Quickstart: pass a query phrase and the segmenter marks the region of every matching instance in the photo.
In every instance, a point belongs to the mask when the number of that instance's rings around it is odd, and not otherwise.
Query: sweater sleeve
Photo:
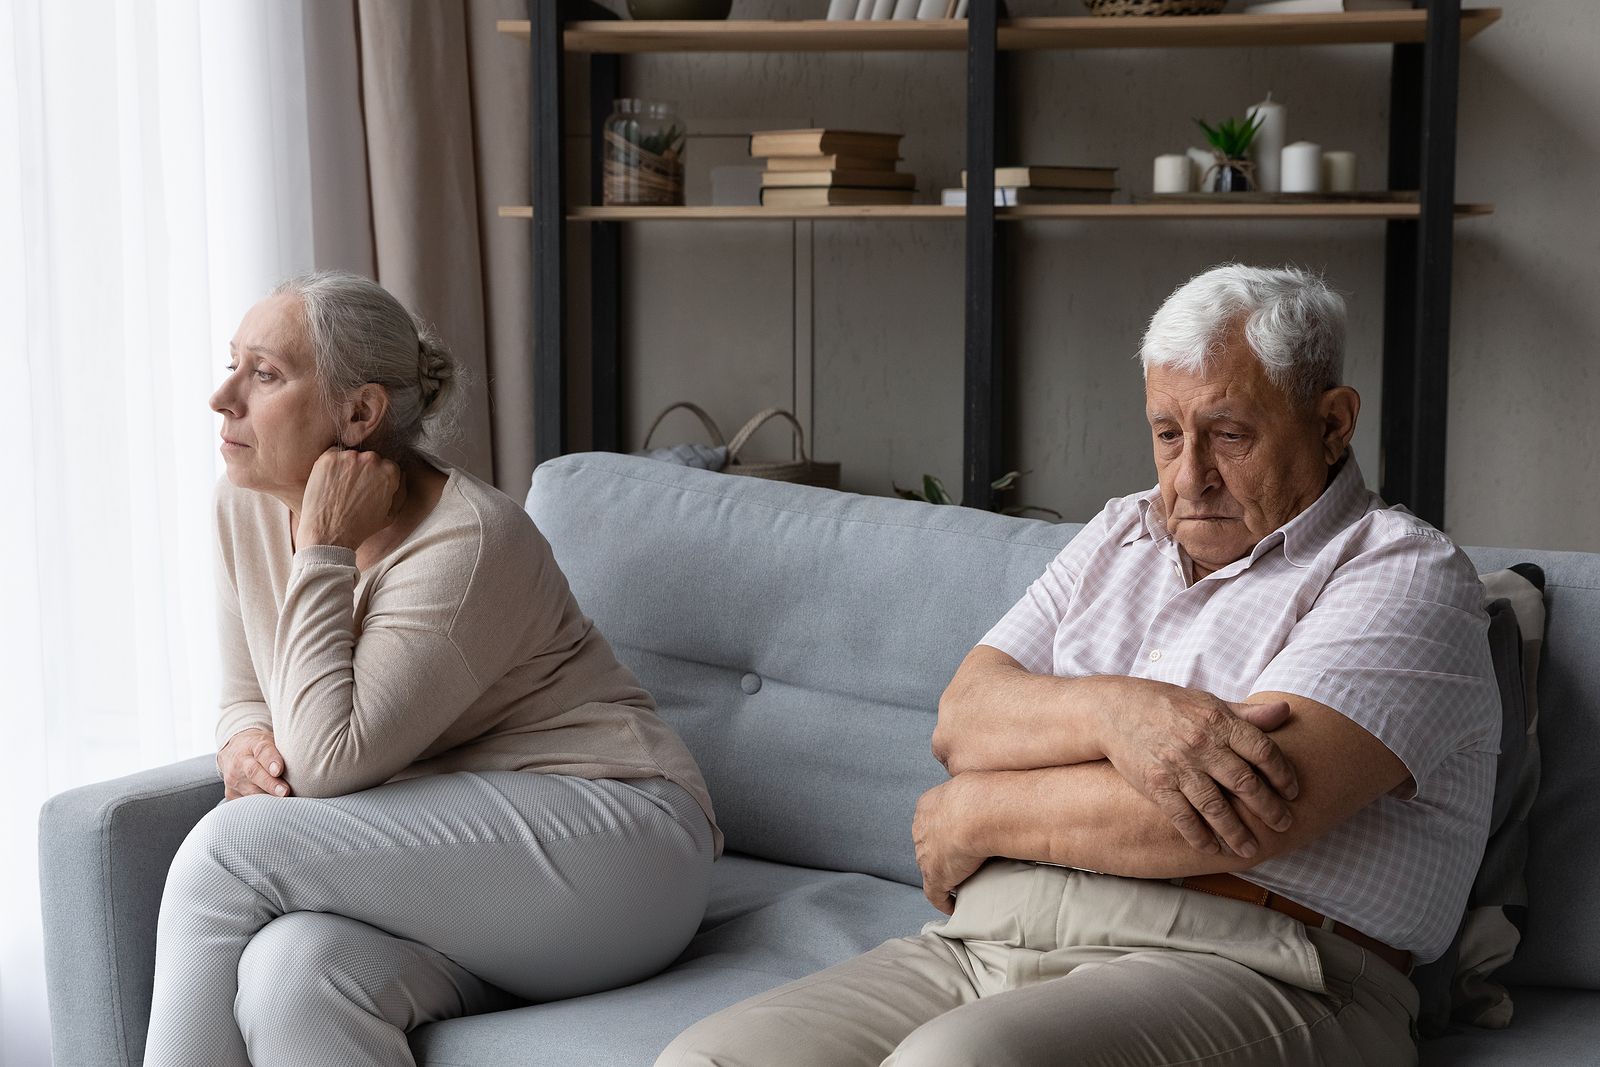
[[[236,579],[231,564],[232,546],[226,542],[228,528],[219,522],[215,568],[215,583],[218,596],[217,627],[222,680],[220,711],[215,730],[215,742],[219,752],[234,734],[249,728],[272,729],[272,722],[248,646],[238,597]]]
[[[367,617],[357,638],[354,599],[357,574],[354,551],[332,546],[307,546],[295,554],[275,635],[274,673],[267,694],[277,746],[284,756],[290,786],[301,796],[337,796],[381,784],[412,763],[485,691],[459,647],[428,611],[397,603]]]

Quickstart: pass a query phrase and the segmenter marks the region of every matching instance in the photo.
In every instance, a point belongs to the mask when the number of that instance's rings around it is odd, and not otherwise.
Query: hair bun
[[[419,378],[422,396],[422,411],[424,415],[431,414],[438,408],[449,391],[450,384],[455,375],[455,360],[446,346],[430,328],[423,326],[419,331]]]

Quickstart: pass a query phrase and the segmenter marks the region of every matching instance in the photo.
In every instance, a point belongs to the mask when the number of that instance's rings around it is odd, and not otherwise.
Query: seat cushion
[[[537,1065],[649,1065],[672,1038],[695,1021],[754,994],[850,958],[890,938],[917,933],[923,923],[939,917],[916,888],[867,875],[808,869],[728,853],[716,863],[708,912],[697,937],[669,970],[643,983],[599,994],[433,1024],[415,1030],[410,1041],[419,1064],[443,1067],[533,1067]]]
[[[1463,1032],[1426,1042],[1421,1046],[1420,1067],[1504,1067],[1519,1064],[1535,1064],[1539,1067],[1584,1067],[1595,1063],[1600,1045],[1600,991],[1532,987],[1514,987],[1511,992],[1516,1014],[1508,1030],[1467,1029]]]

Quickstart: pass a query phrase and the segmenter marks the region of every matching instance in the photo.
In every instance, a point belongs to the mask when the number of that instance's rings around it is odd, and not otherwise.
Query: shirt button
[[[1160,660],[1163,654],[1162,650],[1157,649],[1150,652],[1148,657],[1150,661],[1155,662]]]

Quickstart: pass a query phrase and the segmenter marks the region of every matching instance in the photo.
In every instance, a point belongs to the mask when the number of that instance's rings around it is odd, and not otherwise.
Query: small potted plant
[[[1215,191],[1220,192],[1248,192],[1254,187],[1254,163],[1248,157],[1250,146],[1265,117],[1259,112],[1256,116],[1242,120],[1230,118],[1223,120],[1215,128],[1200,118],[1195,120],[1204,132],[1216,159],[1212,169],[1217,172]],[[1200,185],[1204,189],[1205,181],[1203,177]]]

